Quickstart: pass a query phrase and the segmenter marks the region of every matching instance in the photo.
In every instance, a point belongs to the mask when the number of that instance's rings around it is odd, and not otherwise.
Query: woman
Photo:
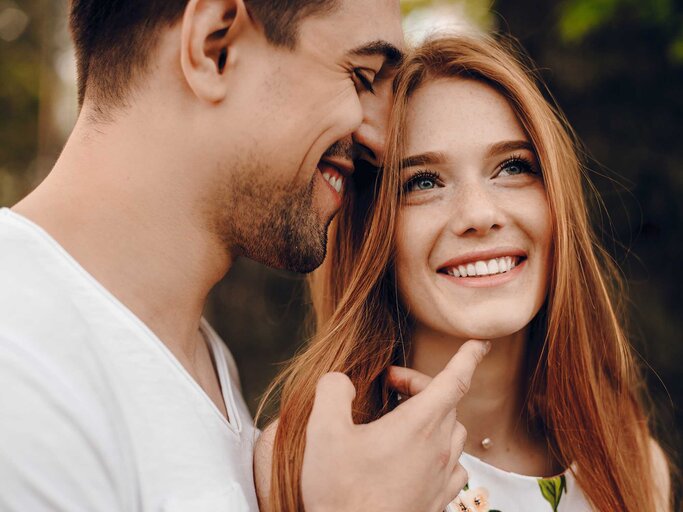
[[[257,467],[257,480],[272,474],[270,489],[258,489],[263,503],[272,510],[303,510],[299,489],[305,428],[318,378],[327,371],[347,373],[356,387],[355,422],[375,420],[398,403],[388,384],[386,369],[391,365],[407,366],[429,376],[437,373],[467,338],[492,339],[491,351],[477,369],[469,393],[458,406],[458,418],[469,432],[461,464],[468,470],[470,482],[450,508],[457,510],[514,512],[543,510],[658,511],[669,510],[669,479],[666,459],[651,437],[638,391],[641,382],[618,316],[615,271],[597,244],[589,226],[576,145],[563,117],[544,100],[531,74],[512,53],[488,38],[447,37],[427,42],[409,56],[396,78],[394,107],[385,171],[374,180],[360,175],[331,231],[327,262],[310,282],[318,329],[311,343],[286,370],[281,379],[280,428],[267,430],[258,450],[272,450],[272,468]]]

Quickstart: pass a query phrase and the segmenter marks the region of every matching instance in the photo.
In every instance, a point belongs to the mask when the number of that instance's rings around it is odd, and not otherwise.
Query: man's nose
[[[381,166],[384,159],[392,96],[391,80],[386,79],[378,83],[374,94],[366,94],[360,99],[363,112],[363,120],[360,126],[353,134],[353,139],[356,145],[360,158],[377,167]]]
[[[378,127],[364,122],[358,130],[353,135],[353,139],[356,146],[356,150],[359,158],[368,162],[376,167],[381,166],[384,157],[386,136],[385,131]]]

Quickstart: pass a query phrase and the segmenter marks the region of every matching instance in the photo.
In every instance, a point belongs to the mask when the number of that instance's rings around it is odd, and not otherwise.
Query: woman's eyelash
[[[514,164],[516,164],[524,169],[524,171],[533,174],[538,174],[535,163],[527,157],[520,155],[513,155],[501,163],[499,167],[500,171],[502,171]]]
[[[403,192],[410,192],[412,187],[418,183],[423,180],[432,180],[436,186],[440,181],[440,176],[438,172],[429,170],[421,170],[412,175],[403,185]]]

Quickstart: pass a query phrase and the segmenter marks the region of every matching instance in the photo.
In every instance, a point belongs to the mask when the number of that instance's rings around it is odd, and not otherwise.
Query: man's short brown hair
[[[155,48],[160,30],[180,20],[187,4],[187,0],[72,0],[70,10],[70,26],[76,50],[79,101],[81,105],[87,89],[95,98],[99,108],[125,103],[125,96],[133,80],[146,70],[150,56]],[[300,21],[308,16],[330,11],[335,7],[337,0],[244,0],[251,16],[262,24],[267,38],[272,44],[294,49],[297,39],[297,29]]]

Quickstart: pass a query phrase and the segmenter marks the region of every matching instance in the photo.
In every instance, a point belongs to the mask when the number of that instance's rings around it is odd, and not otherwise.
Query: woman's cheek
[[[397,221],[396,238],[397,242],[396,253],[396,268],[399,290],[404,299],[411,303],[410,298],[420,286],[420,278],[429,264],[428,258],[433,244],[433,237],[434,226],[433,217],[430,221],[429,208],[408,206],[402,208]]]

